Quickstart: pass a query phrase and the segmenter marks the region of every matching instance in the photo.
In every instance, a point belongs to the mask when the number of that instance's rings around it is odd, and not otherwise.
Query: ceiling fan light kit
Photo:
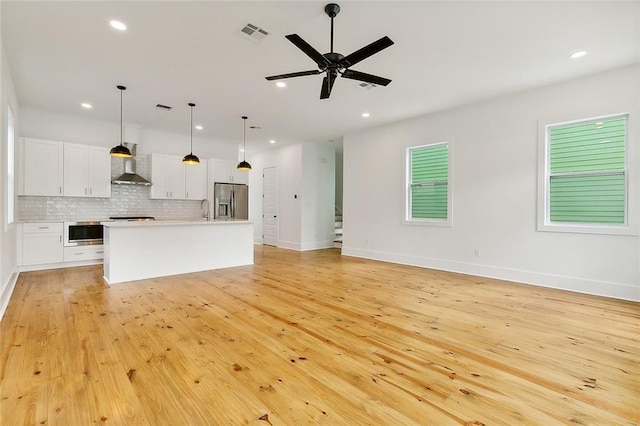
[[[270,81],[325,73],[321,89],[320,100],[329,98],[335,81],[338,76],[386,87],[392,81],[386,78],[353,70],[350,67],[394,44],[390,38],[385,36],[346,56],[333,51],[334,19],[340,11],[340,6],[334,3],[330,3],[325,6],[324,10],[331,20],[331,52],[324,54],[320,53],[297,34],[290,34],[285,37],[314,61],[319,69],[276,75],[265,78]]]

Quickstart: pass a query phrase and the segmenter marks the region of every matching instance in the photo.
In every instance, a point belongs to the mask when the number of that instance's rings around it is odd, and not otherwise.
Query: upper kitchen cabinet
[[[111,170],[111,159],[108,148],[65,143],[64,148],[64,196],[81,197],[111,197],[111,192],[110,176]]]
[[[64,144],[61,142],[28,138],[22,138],[21,151],[22,177],[23,183],[20,187],[22,190],[20,195],[44,196],[63,196],[63,168]]]
[[[185,175],[185,198],[189,200],[202,200],[207,198],[207,160],[201,160],[199,165],[184,165]]]
[[[150,198],[155,199],[185,199],[185,170],[180,157],[171,156],[160,154],[151,154],[151,180],[153,184],[151,187],[151,194]]]
[[[237,163],[232,161],[216,159],[211,159],[212,164],[213,180],[215,182],[225,183],[248,184],[248,172],[236,170]]]

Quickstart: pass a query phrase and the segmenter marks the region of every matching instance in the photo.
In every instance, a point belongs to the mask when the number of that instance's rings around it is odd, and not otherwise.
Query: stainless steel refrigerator
[[[248,220],[248,186],[243,184],[214,183],[214,220]]]

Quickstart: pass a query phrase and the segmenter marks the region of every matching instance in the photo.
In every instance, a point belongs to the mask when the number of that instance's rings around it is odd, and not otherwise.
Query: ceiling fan
[[[323,55],[296,34],[285,35],[286,38],[317,63],[319,69],[271,76],[265,78],[269,81],[325,73],[321,90],[320,99],[329,98],[334,82],[338,75],[342,77],[383,86],[387,86],[392,80],[385,78],[353,70],[350,67],[394,44],[390,38],[385,36],[346,56],[333,51],[333,42],[334,18],[340,11],[339,4],[331,3],[325,6],[324,11],[331,19],[331,51]]]

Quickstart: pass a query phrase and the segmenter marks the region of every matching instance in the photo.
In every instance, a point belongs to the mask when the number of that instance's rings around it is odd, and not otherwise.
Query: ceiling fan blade
[[[336,77],[336,73],[327,72],[327,76],[324,77],[321,92],[320,99],[325,99],[329,98],[332,88],[335,82]]]
[[[347,69],[342,73],[342,77],[355,80],[362,81],[373,84],[381,86],[387,86],[392,80],[374,75],[348,69]]]
[[[265,78],[270,81],[302,76],[312,75],[316,75],[321,73],[323,71],[319,70],[311,70],[309,71],[304,71],[285,74],[277,75],[266,77]]]
[[[348,55],[340,60],[337,64],[338,66],[343,68],[347,68],[369,57],[390,46],[394,44],[392,40],[389,37],[385,36],[378,40],[373,42],[366,46]]]
[[[308,56],[317,63],[319,67],[323,68],[323,69],[330,65],[330,62],[320,53],[299,36],[296,34],[291,34],[285,36],[288,40],[294,44]]]

